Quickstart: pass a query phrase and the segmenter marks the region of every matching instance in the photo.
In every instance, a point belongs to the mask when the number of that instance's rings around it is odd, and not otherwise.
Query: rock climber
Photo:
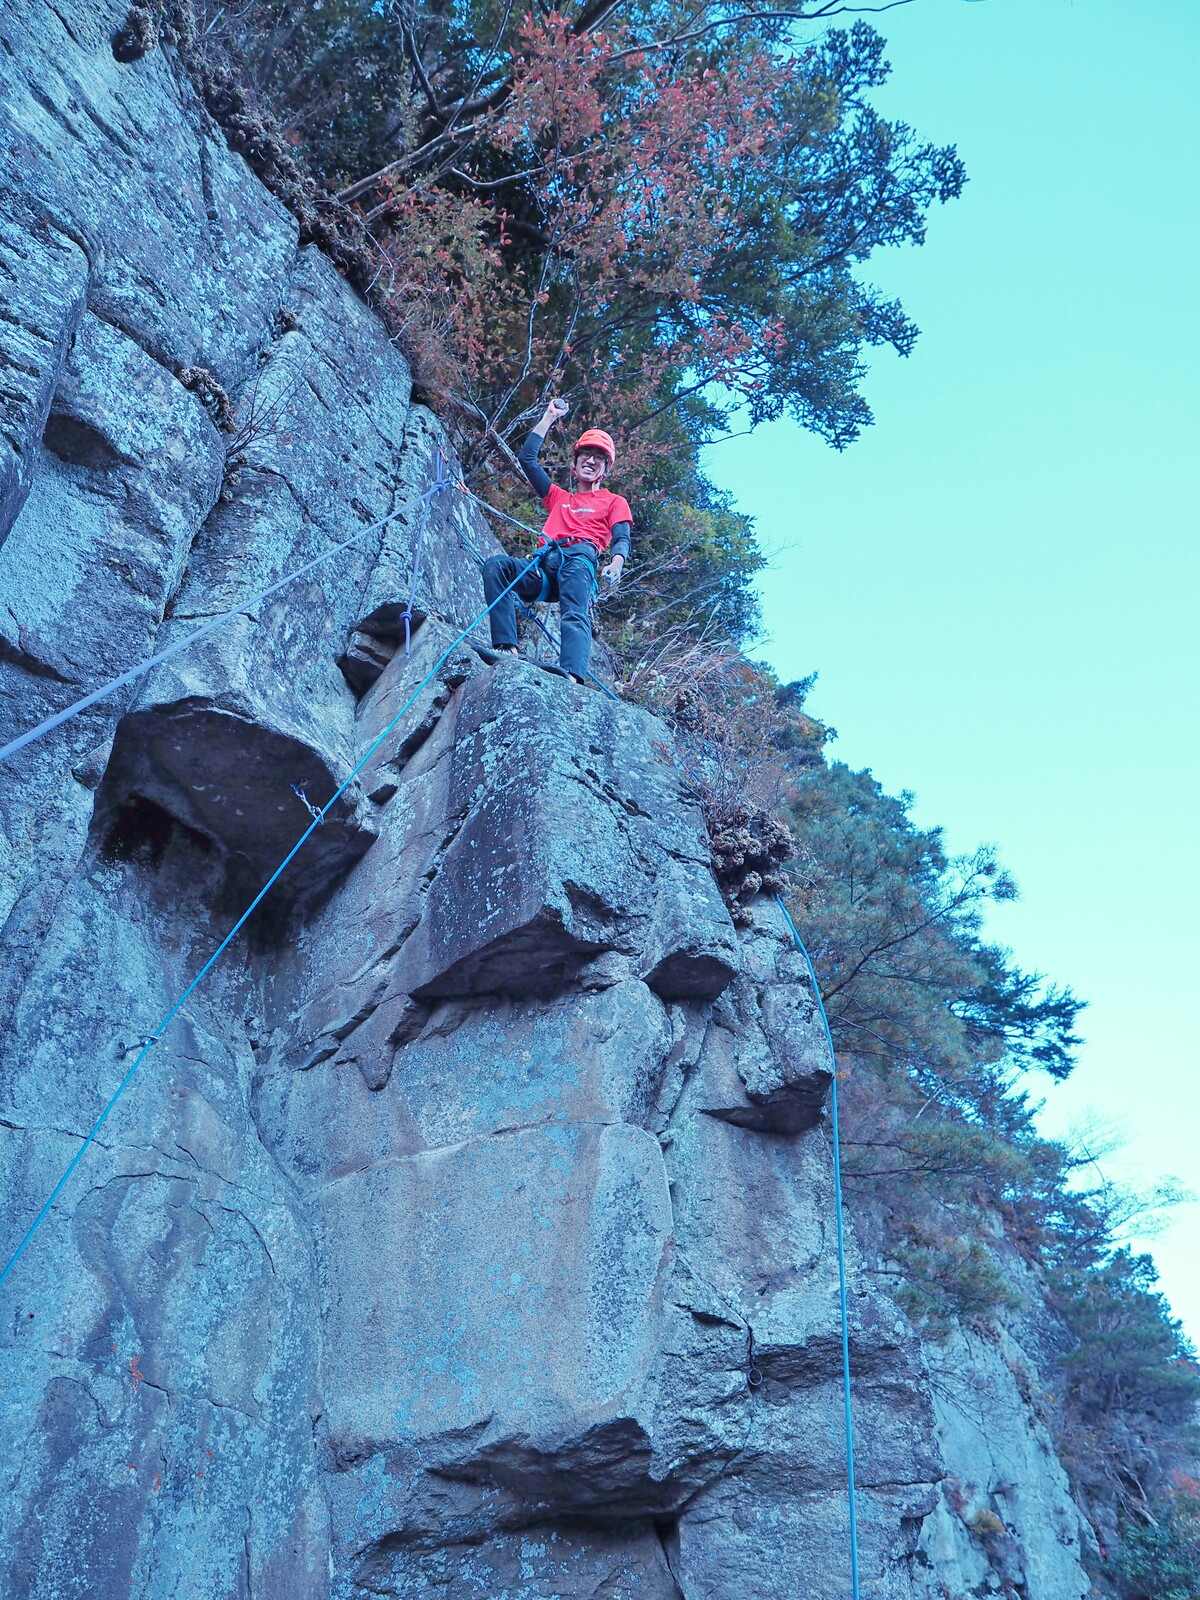
[[[517,584],[514,592],[528,604],[540,599],[557,600],[560,607],[560,669],[578,684],[586,677],[593,641],[589,605],[597,587],[596,570],[603,555],[610,557],[601,574],[611,589],[616,587],[629,554],[632,517],[627,500],[603,488],[603,480],[615,462],[615,447],[609,434],[596,428],[585,431],[575,444],[572,489],[555,484],[537,458],[548,431],[569,412],[565,401],[551,400],[520,451],[518,463],[548,512],[540,539],[541,559]],[[489,559],[484,566],[484,587],[489,606],[492,643],[499,650],[518,656],[513,590],[502,594],[526,563],[503,554]]]

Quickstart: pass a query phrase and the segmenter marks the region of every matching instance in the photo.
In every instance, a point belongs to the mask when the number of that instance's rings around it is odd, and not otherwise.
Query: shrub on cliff
[[[1141,1523],[1128,1524],[1123,1531],[1122,1546],[1110,1569],[1118,1580],[1129,1600],[1200,1600],[1200,1485],[1191,1479],[1186,1486],[1159,1500]]]
[[[1181,1198],[1164,1182],[1148,1196],[1132,1195],[1097,1175],[1093,1153],[1040,1138],[1026,1087],[1031,1071],[1061,1080],[1075,1065],[1079,1000],[1021,968],[983,937],[981,915],[988,901],[1015,893],[991,851],[949,860],[938,833],[913,827],[905,797],[890,797],[866,774],[817,759],[797,771],[790,815],[805,867],[789,897],[817,966],[845,1077],[842,1093],[847,1193],[877,1281],[932,1334],[964,1321],[985,1329],[1031,1295],[1051,1310],[1062,1360],[1042,1376],[1059,1401],[1052,1423],[1076,1492],[1117,1551],[1131,1538],[1140,1562],[1177,1560],[1182,1534],[1175,1522],[1153,1523],[1169,1474],[1194,1460],[1200,1373],[1155,1283],[1149,1258],[1129,1256],[1119,1241],[1138,1214]]]
[[[989,848],[955,859],[947,855],[939,831],[918,829],[909,816],[909,797],[888,797],[868,773],[820,761],[800,767],[790,799],[790,819],[806,865],[789,898],[816,965],[843,1071],[847,1181],[863,1226],[879,1254],[878,1276],[910,1314],[938,1329],[954,1317],[985,1318],[1015,1302],[1005,1256],[1012,1251],[1040,1260],[1066,1175],[1065,1159],[1037,1136],[1022,1080],[1032,1067],[1065,1077],[1075,1062],[1079,1000],[1017,967],[1009,954],[984,939],[981,919],[988,902],[1013,898],[1015,887]]]

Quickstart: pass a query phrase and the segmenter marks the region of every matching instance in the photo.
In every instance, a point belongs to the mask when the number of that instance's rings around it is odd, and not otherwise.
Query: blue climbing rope
[[[169,1025],[215,965],[267,894],[371,757],[390,735],[440,668],[474,629],[486,619],[493,606],[518,583],[536,562],[536,556],[517,575],[501,594],[454,639],[323,807],[313,811],[312,821],[229,931],[150,1036],[89,1131],[48,1198],[0,1273],[0,1287],[4,1283],[59,1197],[141,1065]]]
[[[809,974],[813,992],[829,1046],[833,1076],[831,1086],[831,1121],[834,1167],[836,1229],[841,1323],[844,1417],[848,1477],[851,1583],[853,1600],[859,1600],[860,1587],[853,1423],[851,1404],[851,1384],[845,1241],[844,1234],[837,1074],[833,1039],[813,962],[781,896],[776,895],[776,900],[798,949],[805,961]]]
[[[230,620],[257,606],[277,591],[310,572],[402,515],[404,511],[396,511],[377,522],[366,526],[350,537],[256,593],[242,600],[230,610],[206,622],[200,627],[11,741],[0,748],[0,763],[4,760],[118,690],[132,683]],[[441,477],[421,496],[427,521],[429,504],[435,495],[454,485],[451,479]]]
[[[541,532],[535,529],[495,507],[475,494],[460,483],[458,486],[463,493],[483,510],[495,517],[526,533],[530,534],[536,539],[541,539]],[[539,550],[538,554],[543,553]]]

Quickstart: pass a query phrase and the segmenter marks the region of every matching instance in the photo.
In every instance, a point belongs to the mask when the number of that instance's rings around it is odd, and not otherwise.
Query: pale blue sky
[[[1045,1085],[1044,1127],[1057,1134],[1092,1109],[1125,1127],[1129,1141],[1110,1169],[1146,1180],[1171,1173],[1200,1193],[1200,1098],[1196,1060],[1197,750],[1197,505],[1200,241],[1200,4],[1187,0],[920,0],[872,19],[888,39],[893,78],[876,103],[937,143],[957,143],[971,177],[963,198],[933,215],[926,246],[876,257],[866,275],[903,300],[923,331],[912,358],[876,357],[866,390],[877,424],[841,456],[787,423],[712,448],[708,469],[757,520],[764,546],[778,552],[762,590],[769,639],[760,652],[786,680],[819,671],[810,709],[839,729],[832,755],[871,768],[889,790],[914,789],[918,822],[944,824],[952,850],[996,841],[1023,894],[991,915],[991,936],[1089,1001],[1081,1066],[1066,1086]],[[1186,1207],[1152,1246],[1170,1302],[1200,1342],[1200,1206]]]

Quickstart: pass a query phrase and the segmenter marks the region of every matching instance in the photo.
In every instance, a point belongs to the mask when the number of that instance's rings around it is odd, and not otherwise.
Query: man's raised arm
[[[565,401],[552,399],[548,404],[542,416],[534,426],[519,452],[518,461],[525,476],[539,498],[543,500],[549,491],[552,481],[538,460],[540,448],[551,427],[568,413],[569,407]]]

